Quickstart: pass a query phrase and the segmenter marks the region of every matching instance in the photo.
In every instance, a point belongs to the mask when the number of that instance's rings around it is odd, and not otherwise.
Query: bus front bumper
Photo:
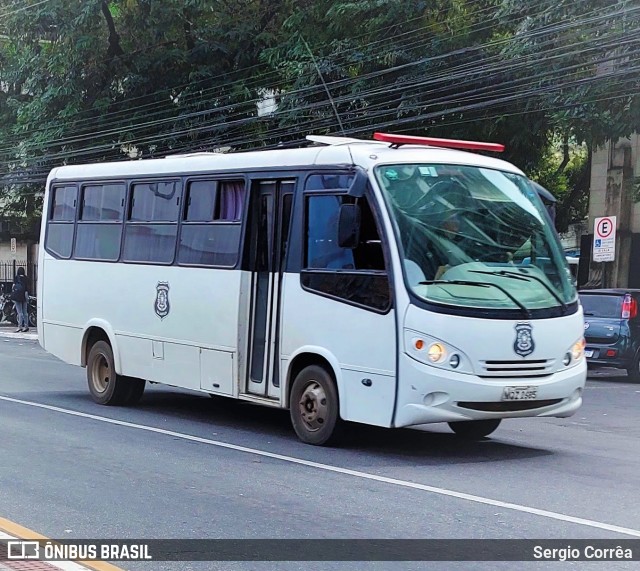
[[[540,417],[567,417],[573,415],[582,405],[582,394],[586,380],[587,367],[584,358],[579,364],[544,377],[520,378],[481,377],[437,368],[422,364],[404,354],[400,358],[400,371],[395,419],[393,425],[397,427],[415,426],[432,423],[505,418]],[[535,389],[535,398],[531,400],[505,400],[505,387],[522,389],[508,392],[528,393],[530,389]]]

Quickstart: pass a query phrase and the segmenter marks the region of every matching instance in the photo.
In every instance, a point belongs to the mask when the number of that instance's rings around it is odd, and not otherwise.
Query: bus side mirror
[[[361,212],[359,204],[342,204],[339,211],[338,230],[338,243],[339,247],[344,248],[353,249],[357,247],[360,241]]]

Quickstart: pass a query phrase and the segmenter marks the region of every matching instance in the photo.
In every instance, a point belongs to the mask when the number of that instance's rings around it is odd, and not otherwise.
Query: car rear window
[[[586,316],[613,318],[621,318],[622,310],[623,296],[609,295],[599,295],[590,294],[586,295],[580,295],[580,300]]]

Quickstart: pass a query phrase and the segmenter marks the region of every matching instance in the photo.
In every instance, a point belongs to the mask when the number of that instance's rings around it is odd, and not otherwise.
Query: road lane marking
[[[533,515],[636,537],[640,537],[640,530],[615,525],[528,506],[447,489],[345,468],[266,451],[210,439],[150,426],[133,423],[59,407],[0,395],[0,400],[34,407],[111,424],[169,436],[175,438],[209,445],[264,457],[335,473],[426,492]]]
[[[0,540],[37,540],[48,541],[48,538],[14,522],[0,517]],[[63,571],[85,571],[89,569],[96,571],[126,571],[109,563],[101,561],[46,561],[46,563]],[[30,561],[23,560],[18,561],[23,564]]]

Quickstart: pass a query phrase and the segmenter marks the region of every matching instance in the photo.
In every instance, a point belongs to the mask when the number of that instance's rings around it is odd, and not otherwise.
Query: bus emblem
[[[521,323],[517,323],[515,327],[516,331],[516,338],[513,346],[515,353],[523,357],[530,355],[535,350],[535,344],[532,337],[532,326],[528,323],[525,322]]]
[[[163,319],[168,315],[170,310],[169,295],[169,282],[158,282],[156,289],[156,297],[154,305],[155,311],[158,316]]]

